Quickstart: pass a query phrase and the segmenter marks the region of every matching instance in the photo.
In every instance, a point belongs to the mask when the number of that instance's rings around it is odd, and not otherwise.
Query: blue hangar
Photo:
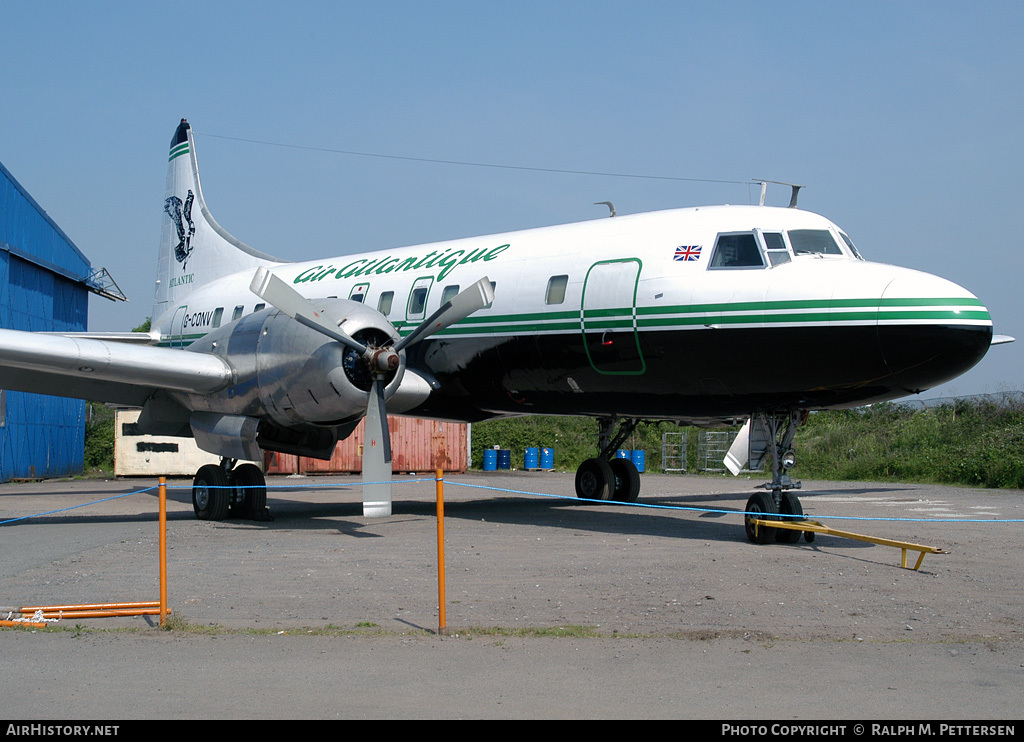
[[[115,299],[124,299],[104,270],[93,271],[89,260],[0,162],[0,328],[32,331],[85,332],[87,323],[88,295],[90,291]],[[83,401],[0,389],[0,480],[64,476],[81,472],[83,468],[85,405]]]

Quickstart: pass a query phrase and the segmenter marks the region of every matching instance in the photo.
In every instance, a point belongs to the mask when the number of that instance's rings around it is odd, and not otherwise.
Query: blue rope
[[[29,515],[2,521],[0,521],[0,525],[4,525],[20,521],[44,516],[57,514],[105,502],[111,501],[154,490],[157,487],[149,487],[143,489],[82,504],[56,510]]]
[[[582,500],[576,496],[558,495],[471,484],[449,480],[444,480],[449,484],[463,487],[492,490],[516,494],[568,500],[583,504],[608,505],[705,513],[765,517],[769,515],[762,512],[751,512],[726,509],[719,509],[634,502],[629,503],[607,500]],[[1024,519],[999,519],[903,518],[868,517],[850,516],[815,516],[815,518],[841,520],[868,521],[951,523],[1023,523]],[[805,515],[780,514],[771,514],[772,518],[801,520],[806,519]]]
[[[571,501],[578,504],[628,507],[714,514],[749,516],[767,518],[769,514],[734,510],[635,502],[631,503],[597,500],[582,500],[578,497],[496,487],[441,479],[435,476],[409,479],[398,479],[369,482],[364,481],[347,483],[276,485],[266,489],[281,490],[338,488],[379,484],[408,484],[432,481],[442,481],[455,486],[514,494]],[[1024,523],[1024,519],[904,518],[851,516],[819,516],[814,517],[822,520],[876,521],[897,522],[951,523]],[[157,487],[148,487],[136,491],[56,510],[0,521],[0,526],[29,519],[65,512],[152,491]],[[780,514],[771,514],[771,518],[805,520],[805,515]],[[253,489],[261,485],[252,485],[243,487],[211,486],[210,489]],[[191,490],[191,485],[168,485],[166,489]]]

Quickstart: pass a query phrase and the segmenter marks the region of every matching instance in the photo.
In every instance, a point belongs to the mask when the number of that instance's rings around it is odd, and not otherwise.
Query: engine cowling
[[[334,427],[362,416],[367,408],[371,382],[370,371],[358,352],[303,325],[275,309],[266,309],[242,318],[196,341],[188,350],[215,354],[227,361],[234,373],[233,384],[212,395],[188,395],[187,407],[230,415],[266,418],[283,427],[310,425]],[[317,310],[325,319],[368,347],[379,347],[398,340],[397,331],[380,312],[359,303],[341,299],[312,300]],[[385,397],[389,399],[401,383],[405,368],[405,355],[400,352],[398,366],[385,374]]]

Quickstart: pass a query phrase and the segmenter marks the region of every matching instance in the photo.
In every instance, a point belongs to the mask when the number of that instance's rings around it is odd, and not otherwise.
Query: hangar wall
[[[85,283],[91,272],[90,262],[0,162],[0,328],[30,331],[85,331],[87,326],[88,290]],[[0,480],[64,476],[81,472],[83,468],[85,405],[82,401],[4,390],[0,389]]]

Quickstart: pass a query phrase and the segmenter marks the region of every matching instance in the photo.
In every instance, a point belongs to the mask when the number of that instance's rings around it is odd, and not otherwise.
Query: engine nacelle
[[[210,395],[187,395],[187,406],[193,410],[269,419],[281,427],[316,425],[334,427],[364,416],[367,407],[372,379],[369,370],[357,351],[301,324],[275,309],[266,309],[237,320],[193,343],[188,350],[215,354],[227,361],[234,371],[234,381],[229,387]],[[315,308],[328,322],[340,326],[344,332],[366,346],[375,347],[398,338],[395,329],[382,314],[357,302],[340,299],[312,299]],[[401,383],[405,368],[405,356],[402,352],[398,368],[385,375],[385,397],[389,399]]]

